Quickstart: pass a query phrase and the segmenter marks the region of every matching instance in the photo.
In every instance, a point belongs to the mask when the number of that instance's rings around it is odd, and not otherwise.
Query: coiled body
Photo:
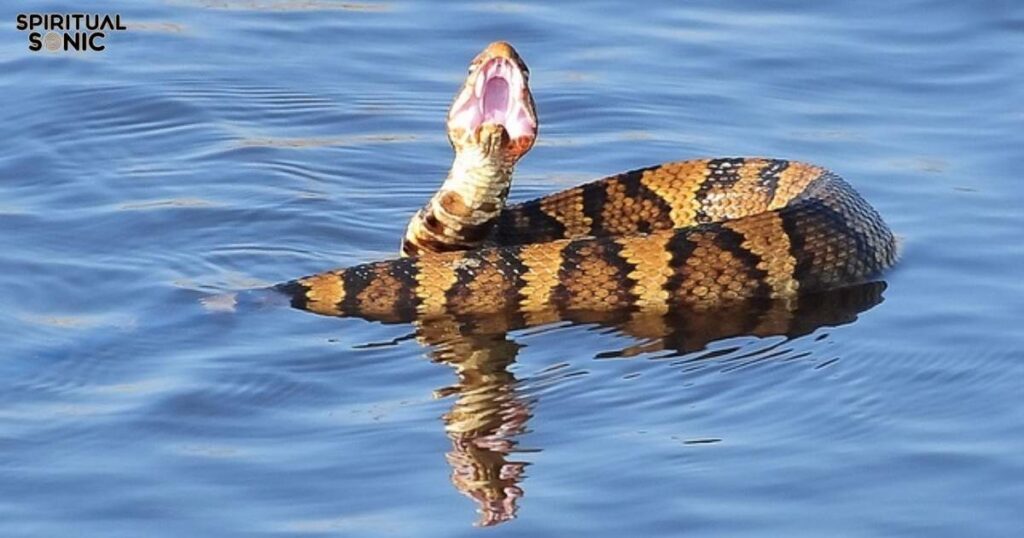
[[[532,201],[507,207],[500,215],[483,247],[461,252],[428,253],[418,256],[365,264],[306,277],[279,286],[296,307],[323,314],[392,321],[453,315],[515,312],[524,316],[555,316],[558,312],[619,310],[666,312],[675,305],[699,310],[759,299],[780,299],[867,281],[896,261],[895,239],[879,215],[838,175],[817,166],[783,160],[731,158],[670,163],[613,176]]]

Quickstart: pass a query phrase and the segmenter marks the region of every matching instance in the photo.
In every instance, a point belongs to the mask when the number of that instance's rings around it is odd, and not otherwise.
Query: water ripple
[[[1024,373],[1019,318],[1024,309],[1019,172],[1024,9],[1010,3],[980,5],[931,1],[854,3],[660,2],[625,11],[604,3],[351,2],[322,0],[176,0],[94,5],[97,12],[120,12],[130,25],[101,53],[30,53],[23,31],[0,32],[5,135],[0,151],[0,324],[5,336],[0,371],[1,535],[206,536],[314,534],[440,536],[469,535],[473,522],[510,535],[833,535],[1014,536],[1019,532],[1024,429],[1016,406]],[[768,155],[812,161],[837,170],[880,211],[904,241],[903,258],[883,291],[873,286],[839,308],[790,318],[784,330],[749,329],[729,315],[624,320],[581,315],[540,327],[477,323],[390,325],[304,315],[259,288],[315,271],[393,256],[406,221],[445,177],[452,158],[442,120],[470,59],[486,42],[511,39],[528,60],[542,126],[537,147],[517,166],[517,201],[622,170],[700,155]],[[199,300],[240,290],[231,311],[209,311]]]

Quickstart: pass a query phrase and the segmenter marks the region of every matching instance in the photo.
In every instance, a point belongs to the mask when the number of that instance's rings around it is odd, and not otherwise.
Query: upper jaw
[[[498,56],[483,60],[467,78],[449,112],[449,131],[461,131],[466,135],[475,136],[482,125],[492,124],[503,127],[511,141],[524,138],[532,139],[536,136],[537,124],[527,78],[519,64],[510,57]]]

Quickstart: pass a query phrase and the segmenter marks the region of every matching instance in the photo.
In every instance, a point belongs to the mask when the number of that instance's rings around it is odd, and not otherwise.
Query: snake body
[[[510,313],[536,323],[574,312],[599,311],[666,312],[675,307],[704,310],[760,300],[776,301],[868,281],[896,261],[895,238],[878,213],[846,182],[828,169],[800,162],[761,158],[716,158],[667,163],[619,174],[520,204],[504,206],[512,171],[517,160],[532,146],[537,126],[525,65],[509,44],[495,43],[477,57],[449,115],[449,136],[456,151],[455,166],[439,192],[412,220],[402,243],[403,258],[364,264],[305,277],[277,286],[299,308],[331,316],[354,316],[383,321],[405,321],[434,317]]]
[[[395,321],[449,314],[481,314],[512,310],[527,314],[555,308],[563,311],[625,309],[666,312],[672,305],[707,308],[758,298],[774,299],[864,282],[895,262],[895,238],[878,214],[840,177],[820,167],[787,161],[759,159],[712,159],[672,163],[617,175],[503,210],[492,236],[493,246],[466,251],[439,253],[365,264],[306,277],[283,286],[296,307],[323,314]]]

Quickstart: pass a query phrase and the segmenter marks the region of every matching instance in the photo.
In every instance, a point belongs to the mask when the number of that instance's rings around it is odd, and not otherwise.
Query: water
[[[328,0],[185,0],[90,3],[90,11],[121,13],[130,30],[110,35],[103,53],[29,53],[26,34],[13,29],[15,12],[69,11],[61,1],[0,6],[0,140],[0,305],[0,536],[516,536],[571,535],[720,536],[1018,536],[1024,528],[1024,417],[1019,409],[1024,383],[1022,201],[1019,170],[1024,144],[1024,5],[1013,2],[664,2],[626,7],[612,3],[341,3]],[[520,165],[513,198],[530,198],[595,177],[657,162],[702,156],[763,155],[812,161],[840,172],[879,210],[904,241],[902,262],[879,284],[768,331],[725,317],[668,333],[594,320],[502,331],[480,327],[391,325],[321,317],[275,305],[211,314],[198,301],[211,294],[272,283],[329,268],[392,256],[409,216],[438,185],[451,159],[441,122],[468,61],[487,41],[512,40],[530,65],[541,123],[540,142]]]

